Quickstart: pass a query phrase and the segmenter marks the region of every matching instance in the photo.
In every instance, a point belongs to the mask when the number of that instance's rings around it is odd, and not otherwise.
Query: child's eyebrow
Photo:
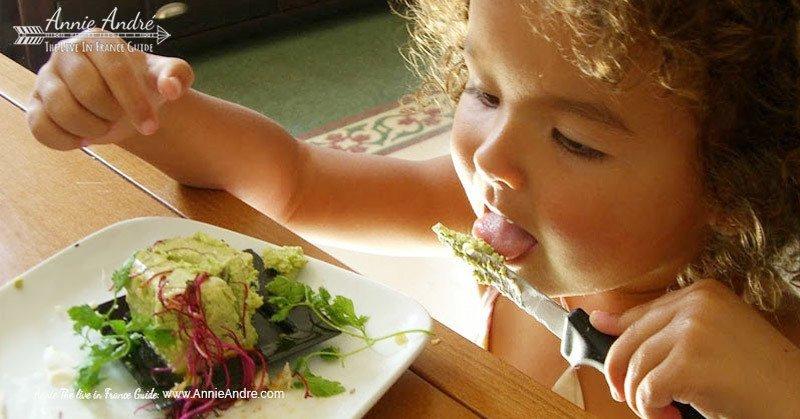
[[[588,102],[559,97],[549,97],[546,100],[552,103],[555,107],[582,117],[588,119],[607,125],[612,128],[619,130],[627,134],[633,134],[621,118],[604,104]]]
[[[581,117],[601,123],[629,135],[634,134],[623,121],[624,120],[604,104],[583,101],[560,97],[551,96],[546,98],[548,102],[552,103],[555,107],[567,112],[572,113]],[[476,59],[476,53],[478,53],[478,49],[473,42],[468,39],[465,44],[464,51],[465,57],[472,59]]]

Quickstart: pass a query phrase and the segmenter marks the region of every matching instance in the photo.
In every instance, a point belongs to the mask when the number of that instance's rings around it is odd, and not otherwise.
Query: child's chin
[[[530,254],[524,257],[515,259],[507,262],[507,265],[518,274],[521,278],[525,280],[539,291],[552,298],[560,295],[554,295],[563,291],[563,284],[559,284],[559,282],[554,280],[553,276],[547,273],[535,260]]]
[[[619,286],[618,284],[604,284],[583,280],[575,280],[579,275],[571,275],[563,277],[556,275],[544,269],[532,260],[525,260],[524,258],[518,261],[507,263],[520,277],[526,280],[539,291],[551,298],[578,296],[584,295],[595,294],[611,290]]]

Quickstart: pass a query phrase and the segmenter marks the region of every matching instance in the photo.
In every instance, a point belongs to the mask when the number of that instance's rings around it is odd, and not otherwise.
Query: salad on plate
[[[307,261],[300,247],[266,247],[260,251],[235,249],[225,242],[200,232],[189,236],[164,239],[134,253],[111,277],[111,300],[95,306],[84,304],[67,309],[75,332],[80,336],[85,359],[76,371],[74,385],[81,391],[90,392],[104,380],[104,366],[113,362],[121,362],[143,390],[153,391],[158,397],[141,408],[162,410],[169,417],[191,418],[219,412],[264,390],[302,391],[306,397],[332,397],[348,391],[342,383],[319,376],[311,370],[309,361],[314,357],[333,362],[343,362],[348,357],[371,347],[377,342],[393,338],[402,345],[406,333],[431,333],[424,329],[409,329],[373,338],[367,331],[368,316],[357,314],[353,300],[341,295],[333,295],[324,287],[313,289],[297,279]],[[344,352],[338,347],[324,343],[340,334],[363,342],[357,349]]]

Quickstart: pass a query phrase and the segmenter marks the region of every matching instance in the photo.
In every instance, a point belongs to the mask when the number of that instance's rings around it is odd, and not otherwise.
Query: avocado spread
[[[497,278],[504,278],[508,276],[508,269],[505,263],[505,258],[499,254],[487,243],[483,240],[466,233],[458,232],[438,223],[432,229],[441,243],[448,245],[456,256],[465,261],[473,268],[473,276],[479,284],[486,285],[490,285],[494,284]]]
[[[307,260],[303,253],[302,248],[298,246],[286,246],[282,247],[266,247],[262,252],[262,256],[265,266],[276,270],[278,274],[282,275],[291,280],[296,280],[299,273],[306,264]]]
[[[171,330],[177,339],[172,344],[159,346],[154,342],[154,349],[178,375],[186,372],[185,352],[188,341],[185,333],[180,333],[177,315],[174,311],[165,310],[163,303],[174,297],[185,293],[187,287],[202,275],[206,276],[199,286],[200,298],[208,327],[214,334],[227,343],[234,343],[233,333],[238,344],[247,349],[253,348],[257,340],[257,334],[252,324],[252,317],[256,309],[263,304],[262,296],[258,294],[257,272],[253,265],[252,255],[232,248],[227,243],[199,232],[191,236],[167,239],[157,242],[149,248],[138,251],[134,254],[130,281],[126,287],[127,293],[126,299],[133,319],[151,318],[155,326]],[[298,262],[286,259],[287,267],[296,266]]]

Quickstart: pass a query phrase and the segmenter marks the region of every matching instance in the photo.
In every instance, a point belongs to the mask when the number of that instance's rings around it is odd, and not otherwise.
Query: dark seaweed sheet
[[[308,307],[298,307],[292,310],[286,320],[278,323],[270,322],[269,319],[276,309],[266,302],[255,313],[252,321],[258,336],[257,346],[271,367],[281,367],[283,363],[308,351],[317,345],[339,334],[339,331],[326,326]],[[164,411],[172,406],[172,400],[161,397],[162,392],[170,389],[182,379],[168,370],[166,363],[146,341],[145,344],[135,346],[121,361],[143,391],[147,392],[152,389],[158,397],[154,401],[156,407]],[[253,255],[253,266],[259,273],[258,281],[261,295],[266,295],[265,285],[276,276],[277,272],[270,268],[265,269],[262,258],[253,250],[244,250]],[[241,364],[232,358],[227,364],[231,379],[231,390],[240,388],[242,373]],[[111,318],[130,320],[130,311],[124,297],[117,297],[117,307],[111,314]],[[114,302],[110,300],[98,306],[97,310],[103,312],[110,309]],[[220,388],[224,387],[224,374],[214,374],[220,380],[214,384]]]

